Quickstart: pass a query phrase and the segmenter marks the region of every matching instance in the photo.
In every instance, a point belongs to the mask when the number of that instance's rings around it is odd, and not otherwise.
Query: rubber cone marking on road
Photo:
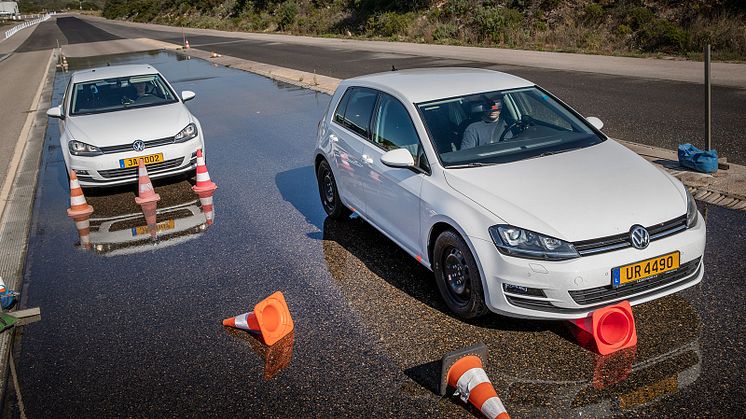
[[[288,334],[293,331],[294,324],[283,295],[280,291],[277,291],[254,306],[254,311],[238,316],[224,320],[223,325],[250,331],[259,335],[262,340],[266,345],[271,346]]]
[[[207,193],[202,193],[199,198],[201,206],[202,211],[205,216],[207,225],[212,225],[214,221],[213,192],[209,192]]]
[[[87,216],[83,218],[79,218],[75,219],[75,224],[79,234],[80,240],[80,245],[83,249],[87,250],[91,250],[90,235],[90,226],[89,217]]]
[[[74,170],[70,170],[70,200],[71,206],[67,211],[68,216],[74,219],[87,217],[91,215],[94,210],[92,206],[88,204],[86,200]]]
[[[469,402],[478,409],[488,418],[509,419],[509,415],[486,374],[483,368],[486,362],[487,354],[487,348],[483,343],[447,354],[443,357],[440,389],[441,395],[445,395],[448,387],[456,389],[455,395],[457,395],[465,402]]]
[[[601,308],[595,311],[588,317],[570,321],[576,326],[592,336],[595,344],[595,348],[599,354],[606,355],[615,352],[619,350],[636,346],[637,342],[637,337],[634,319],[631,306],[626,300],[617,304]]]
[[[217,185],[211,181],[210,176],[205,163],[205,159],[203,154],[202,149],[197,149],[197,154],[196,183],[192,188],[192,190],[198,194],[206,194],[213,191],[217,189]]]
[[[143,159],[139,159],[138,172],[138,195],[135,199],[135,202],[139,205],[146,203],[159,201],[161,199],[159,194],[155,193],[151,180],[149,178],[146,166]]]

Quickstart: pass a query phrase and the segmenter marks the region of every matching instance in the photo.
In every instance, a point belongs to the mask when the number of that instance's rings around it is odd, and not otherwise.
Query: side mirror
[[[181,94],[182,101],[186,102],[194,98],[196,95],[197,94],[192,91],[182,91]]]
[[[64,116],[62,110],[62,105],[54,107],[48,109],[47,114],[48,116],[53,118],[64,119]]]
[[[409,151],[403,148],[393,150],[389,151],[381,156],[381,162],[385,165],[390,167],[399,168],[409,168],[414,167],[415,163],[413,158]]]
[[[601,130],[604,125],[602,121],[599,118],[591,116],[592,117],[587,117],[586,120],[597,129]]]

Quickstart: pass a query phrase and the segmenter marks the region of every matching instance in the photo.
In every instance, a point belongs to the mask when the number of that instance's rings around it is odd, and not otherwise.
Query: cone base
[[[192,189],[195,193],[200,194],[208,193],[213,191],[217,189],[217,185],[214,182],[210,181],[208,185],[196,185],[192,187]]]
[[[85,208],[75,210],[71,208],[68,208],[67,211],[68,217],[72,218],[89,216],[94,212],[94,208],[90,205],[86,205],[88,206]]]
[[[155,202],[160,201],[161,198],[159,194],[156,193],[152,196],[143,198],[137,197],[135,197],[135,200],[136,204],[140,205],[152,202]]]
[[[487,347],[483,342],[478,344],[448,353],[442,358],[441,365],[441,377],[439,391],[441,396],[445,396],[447,392],[448,382],[448,374],[451,368],[457,361],[466,356],[471,355],[479,357],[481,360],[483,365],[487,365],[487,356],[488,352]]]

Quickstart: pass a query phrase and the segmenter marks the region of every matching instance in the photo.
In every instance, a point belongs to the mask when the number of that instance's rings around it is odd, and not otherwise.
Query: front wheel
[[[442,233],[436,240],[433,253],[434,267],[434,272],[438,288],[448,308],[458,316],[464,319],[476,318],[487,314],[489,311],[485,303],[485,298],[478,266],[468,246],[458,234],[450,230]]]
[[[319,165],[317,172],[317,180],[321,202],[324,209],[328,216],[333,219],[340,219],[348,217],[351,213],[349,209],[343,205],[340,199],[335,179],[327,160],[323,160]]]

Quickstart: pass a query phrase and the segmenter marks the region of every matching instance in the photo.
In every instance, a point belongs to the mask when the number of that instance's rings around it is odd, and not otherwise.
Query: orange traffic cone
[[[281,339],[293,330],[294,325],[283,294],[279,291],[277,291],[254,306],[254,311],[230,318],[224,320],[222,325],[246,330],[259,335],[264,343],[269,346]]]
[[[90,238],[90,228],[89,219],[94,210],[92,206],[88,204],[86,200],[74,170],[70,170],[70,198],[71,206],[67,211],[68,216],[74,220],[80,237],[80,243],[81,247],[87,250],[91,249]]]
[[[185,49],[189,49],[190,47],[189,42],[187,39],[185,42]]]
[[[203,155],[202,149],[198,149],[197,152],[196,183],[192,188],[194,192],[201,196],[204,194],[205,196],[209,193],[217,189],[217,185],[211,181],[205,162],[205,159]]]
[[[71,206],[67,211],[68,216],[74,219],[77,217],[86,217],[91,215],[94,210],[92,206],[88,205],[74,170],[70,170],[70,200]]]
[[[155,193],[151,180],[149,178],[143,159],[140,159],[138,169],[138,196],[134,198],[136,203],[141,206],[142,211],[146,221],[151,238],[156,239],[157,237],[157,202],[161,199],[159,194]]]
[[[487,358],[487,346],[482,343],[446,354],[442,359],[440,392],[441,396],[445,396],[448,386],[456,390],[455,395],[459,395],[463,402],[469,402],[483,413],[485,417],[490,418],[509,419],[510,417],[483,369]]]
[[[637,337],[634,319],[631,306],[626,300],[617,304],[601,308],[595,311],[588,317],[570,321],[583,331],[586,336],[580,335],[576,336],[579,341],[590,340],[588,336],[592,337],[597,352],[602,355],[606,355],[615,352],[619,350],[636,346],[637,342]]]

